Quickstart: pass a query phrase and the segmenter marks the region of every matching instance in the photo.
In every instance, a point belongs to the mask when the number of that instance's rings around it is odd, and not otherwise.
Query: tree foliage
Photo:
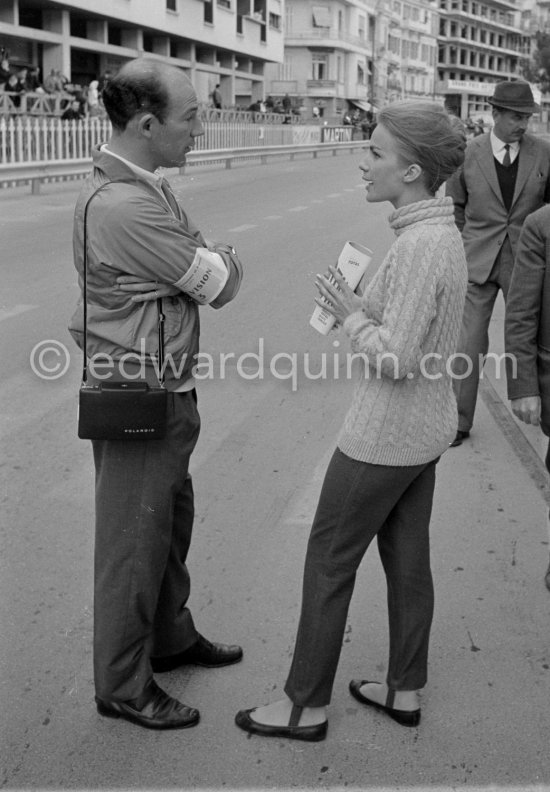
[[[550,90],[550,34],[540,31],[535,34],[536,47],[530,63],[524,68],[524,77],[529,81],[540,85],[541,90],[544,94]]]

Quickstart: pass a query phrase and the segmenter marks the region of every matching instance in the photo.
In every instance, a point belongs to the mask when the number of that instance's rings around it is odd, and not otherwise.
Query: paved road
[[[1,620],[2,789],[462,789],[550,789],[548,594],[541,581],[549,550],[545,526],[547,488],[541,469],[539,435],[518,429],[502,399],[504,383],[493,377],[484,388],[472,441],[447,453],[440,462],[433,525],[433,561],[437,598],[428,687],[423,696],[423,723],[410,731],[360,707],[347,694],[348,679],[359,676],[377,678],[383,671],[387,648],[384,582],[375,548],[367,555],[358,580],[331,708],[328,740],[313,745],[249,738],[232,725],[235,710],[278,697],[288,666],[296,624],[304,549],[323,473],[350,397],[343,346],[308,329],[314,274],[335,259],[346,238],[372,246],[378,262],[391,239],[385,220],[389,206],[365,206],[356,154],[225,170],[193,170],[175,183],[190,213],[210,237],[234,241],[246,265],[246,281],[238,301],[219,312],[203,310],[203,372],[198,394],[204,429],[192,464],[197,497],[197,523],[190,561],[193,583],[191,604],[199,627],[213,639],[242,642],[246,651],[243,663],[227,669],[174,672],[161,678],[167,690],[202,710],[201,725],[185,732],[155,733],[99,717],[94,710],[91,661],[93,471],[88,444],[75,438],[79,357],[65,329],[77,294],[70,257],[70,226],[77,185],[52,185],[33,198],[23,190],[0,194],[3,284],[0,311],[2,433]],[[57,379],[43,379],[30,368],[30,351],[46,339],[65,345],[71,354],[67,371]],[[64,358],[51,351],[34,361],[53,370]],[[501,309],[495,320],[494,345],[499,345]]]

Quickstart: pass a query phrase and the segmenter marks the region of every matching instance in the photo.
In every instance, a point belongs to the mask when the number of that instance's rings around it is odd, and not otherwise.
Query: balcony
[[[513,19],[509,19],[504,17],[496,18],[492,18],[471,13],[458,9],[450,11],[441,11],[440,19],[455,19],[462,22],[467,21],[478,26],[482,25],[486,28],[493,28],[506,31],[520,33],[520,29],[513,24]]]
[[[307,41],[314,42],[321,44],[326,41],[330,42],[330,46],[345,45],[345,44],[364,49],[369,46],[369,42],[366,37],[355,36],[350,34],[339,31],[334,28],[311,28],[296,31],[287,29],[285,33],[285,44],[295,45],[298,43],[302,44]]]
[[[481,53],[485,53],[489,52],[497,56],[508,57],[519,57],[524,54],[522,43],[518,43],[516,47],[508,46],[500,46],[496,44],[489,44],[485,42],[474,41],[469,39],[465,39],[457,36],[444,38],[444,43],[441,36],[440,40],[440,44],[446,44],[456,48],[468,51],[477,51]]]
[[[307,80],[306,85],[308,93],[313,93],[320,96],[336,96],[337,90],[337,80]]]

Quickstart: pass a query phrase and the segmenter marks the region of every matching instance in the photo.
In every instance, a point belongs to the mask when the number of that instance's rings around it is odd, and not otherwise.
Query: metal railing
[[[58,118],[7,118],[0,118],[0,166],[22,162],[36,162],[66,160],[75,160],[91,157],[93,148],[110,137],[111,127],[109,120],[93,117],[78,121],[64,121]],[[203,120],[204,135],[195,139],[195,146],[198,150],[306,143],[316,143],[320,138],[319,126],[294,125],[281,123],[281,115],[277,116],[278,124],[265,122],[264,114],[247,114],[248,118],[255,116],[256,124],[242,120],[229,120],[223,123],[207,118]]]
[[[5,116],[22,116],[26,115],[42,117],[53,116],[59,116],[70,104],[74,97],[72,94],[60,92],[55,94],[28,92],[20,92],[0,91],[0,115]]]

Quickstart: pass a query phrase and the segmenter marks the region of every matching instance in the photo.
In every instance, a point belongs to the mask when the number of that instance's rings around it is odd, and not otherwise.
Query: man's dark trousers
[[[494,305],[500,289],[506,302],[514,261],[514,257],[509,238],[506,237],[500,252],[486,281],[481,284],[469,282],[466,295],[462,326],[457,352],[461,354],[456,359],[453,366],[453,386],[458,406],[458,431],[469,432],[472,428],[483,362],[489,348],[489,327]]]
[[[197,635],[190,612],[186,606],[190,590],[186,559],[191,539],[194,512],[192,483],[188,471],[190,457],[198,438],[200,427],[195,391],[168,394],[168,422],[165,438],[158,440],[130,441],[92,441],[96,471],[96,521],[94,599],[94,671],[96,694],[101,698],[125,701],[139,697],[152,675],[150,656],[166,656],[184,651],[196,641]]]

